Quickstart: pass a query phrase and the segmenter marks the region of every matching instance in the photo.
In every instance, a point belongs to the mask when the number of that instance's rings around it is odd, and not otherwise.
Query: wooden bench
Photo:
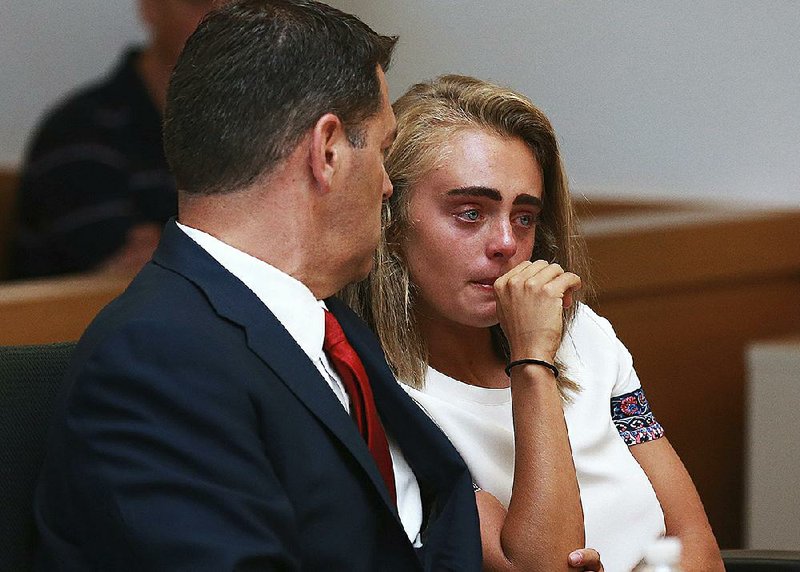
[[[36,344],[77,340],[91,321],[101,309],[124,289],[130,281],[129,277],[95,275],[77,276],[9,282],[0,285],[0,345]]]

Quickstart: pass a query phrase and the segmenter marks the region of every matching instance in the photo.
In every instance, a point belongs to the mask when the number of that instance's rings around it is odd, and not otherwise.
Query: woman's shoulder
[[[619,341],[611,324],[608,320],[597,313],[585,303],[578,303],[576,309],[573,321],[571,323],[568,330],[568,335],[572,337],[599,337],[612,342]]]
[[[559,357],[569,372],[581,386],[614,384],[620,371],[631,361],[628,351],[616,335],[611,323],[582,302],[576,309],[575,316],[568,329],[559,351]]]

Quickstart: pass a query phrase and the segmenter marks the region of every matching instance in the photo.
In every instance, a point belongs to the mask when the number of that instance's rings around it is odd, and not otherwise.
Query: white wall
[[[800,2],[793,0],[697,0],[580,2],[560,0],[331,0],[332,4],[359,15],[380,32],[400,34],[401,41],[389,79],[395,97],[413,82],[447,72],[467,73],[505,83],[526,93],[548,113],[560,136],[574,190],[591,193],[734,199],[748,202],[800,206]],[[0,0],[0,164],[16,165],[20,159],[28,132],[41,112],[62,93],[107,70],[129,39],[141,37],[133,0]]]
[[[665,2],[534,0],[334,0],[330,3],[357,14],[381,33],[400,34],[401,40],[389,78],[394,98],[413,82],[451,72],[470,74],[504,83],[523,91],[549,115],[559,134],[576,191],[680,197],[733,198],[758,204],[766,202],[800,206],[800,2],[793,0],[669,0]]]
[[[0,0],[0,104],[0,165],[14,166],[19,163],[30,131],[43,111],[70,90],[107,72],[127,43],[142,38],[143,34],[138,24],[135,0]]]
[[[800,545],[800,504],[797,493],[797,484],[800,479],[800,442],[797,438],[796,429],[797,408],[800,397],[800,338],[778,341],[753,343],[747,351],[748,377],[747,381],[746,460],[745,547],[778,550],[797,550]]]

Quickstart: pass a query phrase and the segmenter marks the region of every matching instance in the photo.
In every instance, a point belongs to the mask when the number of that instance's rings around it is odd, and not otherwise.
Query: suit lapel
[[[212,306],[219,315],[240,325],[245,331],[248,346],[276,375],[305,406],[348,450],[367,474],[389,510],[398,518],[396,508],[389,498],[386,487],[375,462],[357,428],[314,365],[272,312],[239,280],[224,268],[171,221],[166,226],[160,245],[154,256],[155,263],[180,274],[197,285],[205,294]]]
[[[463,461],[445,436],[419,408],[400,386],[388,366],[383,352],[376,338],[344,303],[337,299],[332,298],[325,302],[338,319],[349,341],[361,358],[369,377],[380,416],[386,430],[400,446],[405,457],[411,466],[424,493],[435,495],[447,494],[454,480],[466,471]]]
[[[383,479],[356,425],[335,396],[308,357],[290,337],[278,320],[267,309],[268,318],[245,326],[249,346],[281,379],[304,405],[343,443],[365,471],[388,508],[396,515],[396,508],[390,499]],[[281,343],[275,343],[276,332],[280,332]],[[286,343],[283,339],[288,337],[291,343]]]
[[[386,364],[384,355],[375,337],[368,332],[361,321],[342,302],[332,299],[325,301],[337,317],[349,340],[363,361],[371,382],[377,406],[385,428],[399,444],[418,481],[423,498],[424,526],[422,533],[423,546],[417,552],[425,570],[480,570],[482,559],[477,510],[470,475],[463,461],[445,435],[418,407],[399,385]]]

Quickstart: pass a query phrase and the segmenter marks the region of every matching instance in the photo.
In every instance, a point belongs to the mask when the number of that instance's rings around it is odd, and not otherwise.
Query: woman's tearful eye
[[[475,209],[470,209],[463,212],[458,215],[460,218],[469,222],[475,222],[479,220],[480,216],[479,212]]]
[[[531,214],[524,214],[517,217],[518,224],[524,227],[532,227],[538,222],[537,217]]]

